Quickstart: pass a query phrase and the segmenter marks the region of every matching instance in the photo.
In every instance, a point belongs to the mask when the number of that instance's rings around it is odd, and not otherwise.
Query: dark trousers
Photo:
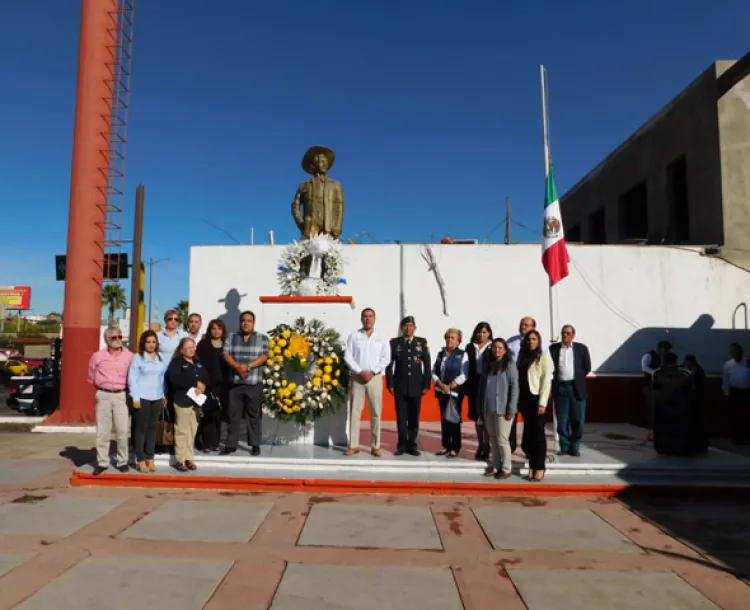
[[[576,453],[580,451],[580,444],[584,429],[586,406],[586,400],[577,400],[573,382],[560,382],[554,397],[554,407],[557,420],[557,431],[560,451],[567,453]]]
[[[513,419],[513,420],[509,437],[509,441],[511,450],[511,454],[515,452],[517,447],[517,414]]]
[[[136,458],[138,462],[154,459],[155,451],[157,426],[164,403],[164,399],[152,400],[140,399],[140,409],[133,409],[133,439]]]
[[[417,439],[421,407],[422,395],[416,396],[404,396],[396,394],[395,397],[395,404],[397,420],[398,438],[398,443],[397,448],[402,451],[410,451],[418,449]]]
[[[250,447],[259,447],[261,442],[262,396],[262,384],[252,385],[236,385],[230,388],[229,395],[228,424],[229,424],[225,446],[228,449],[236,449],[238,444],[242,415],[246,415],[248,427],[249,443]]]
[[[547,450],[547,444],[545,431],[546,415],[539,415],[537,411],[539,403],[539,396],[522,392],[521,397],[521,411],[524,422],[522,441],[522,448],[527,455],[529,460],[529,468],[532,470],[545,470],[545,466]]]
[[[730,418],[732,429],[732,442],[735,444],[741,444],[745,442],[748,437],[750,422],[750,390],[730,388],[729,397],[729,406]]]
[[[461,423],[453,423],[449,422],[444,419],[445,408],[449,400],[448,396],[442,395],[438,398],[441,411],[441,421],[442,443],[444,449],[450,451],[459,452],[461,448]]]
[[[221,411],[219,403],[212,397],[204,405],[202,412],[202,416],[199,422],[198,430],[195,444],[204,450],[210,450],[217,449],[219,446]]]

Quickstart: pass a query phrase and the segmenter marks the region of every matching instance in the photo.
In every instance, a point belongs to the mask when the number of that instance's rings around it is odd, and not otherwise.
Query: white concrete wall
[[[750,332],[746,331],[745,301],[750,293],[750,274],[720,260],[700,256],[699,251],[678,248],[614,246],[570,246],[571,274],[555,288],[555,336],[564,322],[577,327],[577,339],[589,346],[595,371],[602,373],[638,373],[641,355],[662,338],[670,338],[681,358],[692,351],[708,371],[718,371],[727,356],[728,343],[738,340],[750,353]],[[444,315],[437,282],[422,257],[420,245],[345,245],[345,284],[340,293],[354,296],[356,310],[372,306],[378,313],[378,330],[395,337],[402,315],[415,315],[419,334],[426,337],[433,348],[443,344],[442,334],[451,325],[463,329],[466,341],[477,321],[489,321],[496,337],[516,334],[519,319],[526,314],[536,318],[546,344],[550,337],[550,309],[546,275],[542,267],[539,245],[431,245],[446,286],[448,315]],[[236,329],[240,310],[255,310],[260,330],[265,328],[259,297],[279,295],[276,268],[284,246],[204,246],[191,249],[190,292],[191,311],[199,311],[206,321],[221,316],[231,329]],[[241,297],[230,303],[221,302],[234,291]]]

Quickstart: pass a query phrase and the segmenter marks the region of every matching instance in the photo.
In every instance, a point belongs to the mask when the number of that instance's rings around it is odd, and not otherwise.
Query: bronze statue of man
[[[302,168],[313,177],[299,185],[292,206],[292,214],[303,238],[308,239],[319,234],[327,234],[336,239],[340,237],[343,227],[344,204],[343,191],[341,183],[328,177],[327,173],[335,163],[335,153],[329,148],[322,146],[313,146],[305,154],[302,161]]]

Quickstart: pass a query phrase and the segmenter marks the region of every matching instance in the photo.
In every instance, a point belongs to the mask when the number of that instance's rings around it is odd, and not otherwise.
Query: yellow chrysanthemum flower
[[[339,385],[339,381],[337,379],[333,379],[331,383],[333,387],[334,386],[335,387]]]
[[[330,365],[334,362],[333,361],[332,357],[329,356],[325,358],[325,363],[326,365]]]
[[[297,384],[293,382],[289,383],[288,384],[288,389],[291,393],[293,391],[297,388]]]
[[[282,349],[278,346],[276,346],[273,350],[274,354],[280,354],[282,353]]]
[[[323,375],[323,371],[321,369],[317,369],[314,374],[315,377],[319,377]]]
[[[290,349],[285,349],[283,352],[284,357],[288,359],[292,357],[292,353]],[[275,349],[279,349],[281,348],[277,348]]]
[[[282,387],[286,387],[288,384],[287,380],[282,380],[281,383]]]
[[[325,386],[327,391],[330,391],[332,388],[332,384],[331,386],[330,384]]]
[[[301,359],[309,356],[311,352],[311,348],[309,340],[305,337],[300,335],[293,335],[289,340],[289,348],[293,356]]]
[[[272,349],[276,346],[276,342],[274,339],[270,339],[269,342],[269,348]]]
[[[279,339],[277,343],[279,346],[283,348],[287,346],[287,342],[286,339],[282,338],[280,339]]]
[[[317,363],[319,365],[323,365],[324,363],[324,359],[322,358],[318,358]]]
[[[293,412],[300,412],[300,410],[301,410],[299,406],[295,405],[291,410]]]
[[[312,381],[313,385],[316,387],[320,386],[321,384],[321,378],[319,377],[314,377]]]
[[[288,339],[291,335],[291,331],[288,329],[287,329],[282,332],[282,337]]]
[[[300,361],[300,366],[304,368],[306,368],[308,365],[308,361],[306,358],[302,358]]]
[[[323,382],[325,383],[329,383],[331,380],[331,379],[330,375],[326,374],[325,373],[322,377]]]
[[[273,357],[269,357],[266,362],[266,366],[273,366],[275,363],[275,361]]]
[[[335,372],[335,377],[339,377],[341,373],[340,369],[337,369]]]
[[[328,365],[326,365],[325,367],[324,365],[323,371],[328,374],[330,374],[333,370],[332,366]]]

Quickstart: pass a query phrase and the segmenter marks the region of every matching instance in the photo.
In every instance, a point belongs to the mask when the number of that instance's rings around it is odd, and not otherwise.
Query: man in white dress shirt
[[[371,440],[372,456],[381,457],[380,441],[383,381],[381,376],[391,361],[390,341],[374,332],[376,315],[372,308],[365,308],[361,313],[362,328],[350,334],[346,341],[345,361],[351,372],[349,392],[350,410],[350,424],[349,447],[345,454],[349,456],[359,453],[360,423],[366,394],[368,400],[371,426]]]
[[[527,316],[521,319],[519,323],[519,334],[513,336],[506,340],[514,362],[517,364],[522,346],[527,334],[532,330],[536,330],[536,321],[533,317]],[[544,343],[542,340],[541,349],[544,350]]]
[[[561,331],[562,342],[551,344],[549,349],[553,361],[554,369],[552,385],[552,392],[557,423],[556,428],[559,440],[558,455],[580,456],[580,447],[585,421],[587,394],[586,379],[591,370],[590,352],[585,344],[575,342],[575,328],[571,325],[564,325]]]

